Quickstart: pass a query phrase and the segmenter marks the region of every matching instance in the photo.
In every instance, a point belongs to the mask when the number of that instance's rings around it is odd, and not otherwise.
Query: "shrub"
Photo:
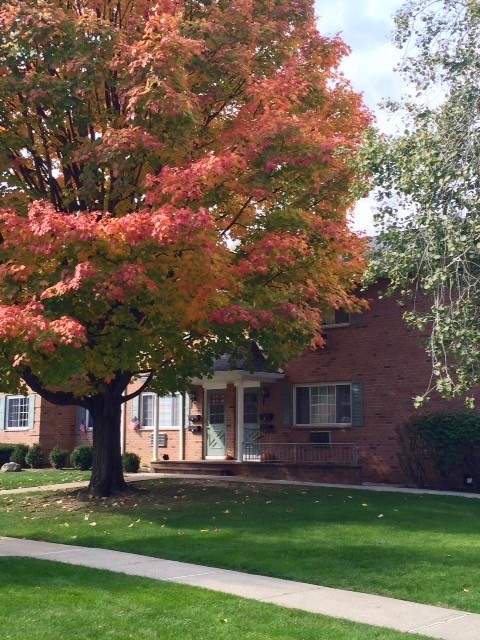
[[[27,466],[26,456],[30,448],[27,444],[17,444],[14,448],[10,457],[10,461],[15,462],[24,468]]]
[[[122,455],[122,465],[124,471],[130,473],[135,473],[139,471],[140,465],[140,457],[136,454],[127,452]]]
[[[84,445],[75,447],[70,457],[71,462],[72,466],[76,469],[83,470],[88,470],[92,467],[93,461],[93,447],[88,445]]]
[[[463,467],[467,469],[473,480],[473,487],[478,490],[480,486],[480,411],[468,411],[428,413],[414,416],[405,422],[399,432],[399,438],[402,451],[401,462],[403,469],[410,481],[418,487],[432,485],[439,488],[447,488],[453,471]],[[433,470],[433,479],[429,480],[429,470]]]
[[[39,444],[34,444],[29,450],[26,455],[25,459],[28,466],[32,468],[42,468],[43,464],[43,453],[41,448]]]
[[[10,461],[10,456],[12,455],[14,448],[15,450],[15,445],[11,444],[0,444],[0,466]]]
[[[63,469],[67,465],[67,461],[69,457],[69,451],[65,449],[62,449],[56,446],[54,446],[50,453],[49,457],[49,461],[52,466],[57,469]]]

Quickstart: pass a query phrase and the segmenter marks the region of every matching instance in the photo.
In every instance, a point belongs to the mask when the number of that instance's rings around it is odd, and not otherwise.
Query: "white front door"
[[[207,416],[206,439],[206,458],[225,458],[226,454],[226,390],[211,390],[207,392]]]
[[[256,460],[260,459],[260,441],[261,435],[259,417],[259,388],[245,388],[244,393],[244,460]]]

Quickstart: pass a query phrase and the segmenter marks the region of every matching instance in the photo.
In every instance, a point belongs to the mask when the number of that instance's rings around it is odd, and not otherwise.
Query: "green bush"
[[[0,466],[10,461],[10,457],[15,449],[15,445],[11,444],[0,444]]]
[[[34,444],[29,450],[26,455],[26,462],[29,467],[34,468],[42,468],[43,464],[43,453],[41,448],[39,444]]]
[[[49,457],[49,461],[52,466],[57,469],[62,469],[66,467],[69,456],[69,451],[65,449],[62,449],[56,446],[54,446],[50,453]]]
[[[140,457],[136,454],[127,452],[122,455],[122,466],[124,471],[130,473],[135,473],[139,471],[140,465]]]
[[[26,456],[30,448],[29,445],[23,444],[17,444],[14,448],[10,457],[10,461],[19,464],[23,468],[27,467]]]
[[[480,411],[466,411],[429,413],[413,416],[405,422],[399,431],[399,438],[401,450],[401,461],[404,472],[413,484],[420,487],[431,486],[444,489],[449,487],[452,472],[464,468],[473,478],[473,488],[480,490]]]
[[[93,461],[93,446],[84,445],[75,447],[70,457],[71,462],[72,466],[76,469],[83,470],[88,470],[92,467]]]

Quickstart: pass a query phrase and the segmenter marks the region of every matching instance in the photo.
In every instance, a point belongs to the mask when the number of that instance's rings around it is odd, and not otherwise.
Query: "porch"
[[[236,476],[247,478],[347,484],[362,484],[361,465],[357,446],[353,444],[340,444],[318,445],[307,443],[244,443],[243,460],[153,461],[150,469],[155,473],[183,475]]]

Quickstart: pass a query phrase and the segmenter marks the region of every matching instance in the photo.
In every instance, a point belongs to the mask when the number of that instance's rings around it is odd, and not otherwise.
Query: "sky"
[[[376,117],[378,127],[388,134],[394,131],[397,123],[385,112],[379,108],[379,103],[388,98],[399,98],[405,87],[400,76],[393,71],[400,58],[400,53],[392,43],[393,16],[397,9],[403,4],[403,0],[315,0],[315,6],[318,19],[318,28],[323,35],[331,35],[339,33],[352,50],[351,55],[343,63],[343,70],[352,83],[355,89],[363,93],[365,102]],[[372,215],[374,204],[372,198],[360,200],[356,207],[353,222],[354,229],[366,231],[370,236],[374,231]]]

